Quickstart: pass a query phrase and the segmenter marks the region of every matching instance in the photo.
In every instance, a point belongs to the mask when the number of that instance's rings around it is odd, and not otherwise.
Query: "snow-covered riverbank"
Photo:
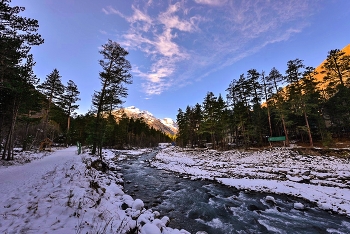
[[[321,156],[301,155],[287,148],[277,148],[269,150],[246,152],[237,151],[237,150],[222,152],[211,150],[184,150],[177,147],[170,147],[159,152],[155,159],[151,164],[158,168],[185,174],[194,179],[204,179],[215,180],[226,185],[235,187],[238,189],[269,193],[284,194],[306,199],[308,201],[315,203],[321,209],[346,215],[350,217],[350,156],[342,158],[330,156]],[[295,204],[296,209],[304,209],[303,204]]]
[[[98,159],[87,154],[77,155],[75,147],[58,150],[52,153],[42,153],[38,154],[24,153],[16,156],[16,160],[11,162],[1,161],[0,166],[0,189],[2,198],[0,202],[0,233],[126,233],[138,229],[140,234],[176,234],[181,233],[186,234],[190,232],[167,227],[170,218],[152,209],[145,209],[143,201],[130,196],[123,191],[123,181],[119,165],[119,160],[128,160],[129,157],[149,152],[151,150],[115,151],[105,150],[103,154],[109,165],[109,170],[102,172],[99,163],[92,163]],[[160,151],[151,163],[154,167],[180,173],[189,178],[215,180],[223,184],[245,190],[289,195],[305,199],[315,203],[321,209],[350,216],[350,166],[348,157],[340,158],[328,156],[318,156],[302,155],[287,149],[276,149],[261,151],[244,152],[236,151],[219,152],[212,150],[185,150],[175,147],[170,147]],[[294,203],[294,209],[301,210],[306,208],[303,203]],[[266,196],[265,201],[274,202],[274,196]]]
[[[105,151],[104,155],[109,163],[110,170],[102,173],[100,164],[93,162],[98,158],[89,156],[88,154],[76,155],[76,148],[72,147],[51,153],[32,154],[28,153],[15,156],[18,160],[8,163],[1,160],[0,171],[0,189],[1,193],[0,208],[0,233],[77,233],[127,233],[132,230],[138,230],[143,234],[156,234],[160,233],[169,234],[189,234],[184,230],[173,229],[166,226],[169,221],[168,217],[160,216],[159,212],[144,208],[143,200],[133,198],[123,192],[123,181],[122,176],[118,171],[118,166],[113,163],[114,154],[110,151]],[[140,154],[145,151],[131,152]],[[32,159],[37,159],[29,163]]]

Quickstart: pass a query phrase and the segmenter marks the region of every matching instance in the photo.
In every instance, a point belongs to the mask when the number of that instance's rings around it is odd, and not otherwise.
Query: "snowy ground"
[[[246,152],[237,151],[237,150],[222,152],[211,150],[186,150],[175,147],[170,147],[159,152],[151,165],[158,168],[180,173],[188,176],[192,179],[204,179],[215,180],[223,184],[235,187],[238,189],[279,194],[285,194],[301,198],[314,203],[321,209],[346,215],[350,217],[350,156],[345,157],[319,156],[301,155],[287,148],[276,148],[269,150]],[[295,203],[295,209],[304,209],[304,205],[300,203]]]
[[[110,169],[106,172],[101,171],[100,165],[94,166],[93,162],[98,159],[87,154],[77,155],[75,146],[67,149],[56,150],[52,153],[22,153],[16,156],[16,160],[10,162],[0,161],[0,233],[128,233],[129,230],[138,229],[140,234],[177,233],[189,233],[184,230],[173,229],[166,226],[170,219],[159,212],[144,208],[143,202],[139,199],[134,199],[123,192],[123,180],[118,167],[118,161],[126,159],[131,155],[139,155],[149,150],[117,151],[117,157],[110,151],[104,151],[104,157],[108,161]],[[193,179],[210,179],[239,189],[289,195],[303,198],[316,204],[322,209],[350,216],[350,170],[349,157],[340,158],[328,156],[318,156],[300,155],[288,149],[278,149],[250,152],[231,151],[219,152],[212,150],[185,150],[175,147],[169,147],[160,151],[151,163],[155,167],[184,174]],[[304,209],[304,204],[295,202],[294,209]],[[266,199],[274,200],[269,195]]]
[[[123,181],[117,167],[112,160],[115,156],[109,151],[105,151],[104,155],[108,160],[110,168],[107,172],[101,172],[101,164],[92,163],[98,158],[93,158],[87,154],[77,155],[75,147],[58,150],[52,153],[42,153],[38,154],[24,153],[16,156],[16,161],[8,162],[0,161],[0,233],[77,233],[126,233],[130,230],[138,229],[143,234],[170,233],[168,234],[189,233],[184,230],[173,229],[165,226],[169,221],[168,216],[160,217],[160,212],[144,209],[143,201],[131,197],[123,192]],[[124,155],[140,153],[144,151],[124,152]]]

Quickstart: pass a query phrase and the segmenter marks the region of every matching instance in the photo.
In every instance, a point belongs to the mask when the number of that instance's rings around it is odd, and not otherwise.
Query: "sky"
[[[62,77],[62,82],[66,85],[68,80],[73,80],[80,90],[79,114],[86,114],[91,108],[92,93],[101,89],[99,74],[101,70],[98,60],[102,58],[99,52],[102,46],[110,39],[117,42],[130,53],[127,57],[132,66],[133,84],[128,85],[128,96],[125,100],[124,107],[133,106],[150,112],[157,118],[169,117],[175,120],[179,108],[185,110],[187,105],[193,106],[197,103],[202,103],[207,92],[213,92],[215,96],[226,96],[226,90],[232,80],[251,69],[268,72],[275,67],[284,75],[287,61],[298,58],[302,59],[305,65],[316,67],[326,58],[327,52],[333,49],[341,49],[350,43],[350,1],[346,0],[101,0],[97,1],[75,0],[12,0],[11,5],[24,6],[25,10],[21,15],[39,20],[39,32],[45,40],[44,44],[31,48],[36,64],[34,71],[42,82],[56,68]]]

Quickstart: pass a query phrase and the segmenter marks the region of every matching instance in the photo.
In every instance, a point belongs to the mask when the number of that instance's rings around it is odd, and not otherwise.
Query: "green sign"
[[[77,144],[78,152],[77,150],[78,155],[81,154],[81,144],[78,140]]]
[[[276,137],[270,137],[269,136],[268,141],[272,142],[270,141],[285,141],[286,139],[286,137],[284,136],[280,136]]]

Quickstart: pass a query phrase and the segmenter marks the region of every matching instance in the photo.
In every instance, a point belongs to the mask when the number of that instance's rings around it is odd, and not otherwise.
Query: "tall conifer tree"
[[[80,98],[78,97],[80,93],[78,90],[77,85],[71,80],[69,80],[66,87],[63,89],[65,90],[62,96],[61,95],[60,106],[63,109],[67,116],[67,142],[65,143],[69,143],[69,135],[71,119],[71,115],[73,114],[76,109],[78,109],[79,105],[75,104]]]
[[[6,159],[10,160],[13,156],[14,131],[20,107],[25,97],[35,85],[37,80],[31,69],[35,64],[32,56],[30,50],[32,46],[41,44],[45,41],[36,32],[39,26],[37,20],[23,17],[19,15],[26,8],[15,6],[10,6],[10,0],[1,0],[0,5],[0,91],[0,140],[3,140],[2,134],[5,134],[4,138],[5,144],[3,152],[2,159]],[[3,121],[5,118],[10,120],[6,123]]]
[[[47,134],[47,129],[49,122],[51,108],[52,108],[53,104],[55,104],[59,105],[60,102],[62,98],[62,96],[64,92],[64,85],[62,84],[61,77],[58,70],[54,69],[50,74],[46,76],[46,78],[44,82],[38,86],[38,89],[45,95],[46,101],[45,99],[46,104],[44,120],[43,135],[44,138],[48,137]]]
[[[126,58],[128,52],[117,43],[109,39],[106,44],[102,45],[102,49],[99,53],[104,57],[98,62],[102,68],[102,70],[99,75],[102,87],[100,91],[95,91],[93,98],[93,105],[96,114],[96,118],[92,138],[93,145],[92,154],[96,154],[97,147],[99,147],[99,155],[101,156],[103,134],[104,128],[102,119],[104,111],[111,113],[112,109],[121,104],[123,98],[127,97],[127,89],[124,84],[132,84],[132,76],[130,73],[131,67],[130,62]]]

